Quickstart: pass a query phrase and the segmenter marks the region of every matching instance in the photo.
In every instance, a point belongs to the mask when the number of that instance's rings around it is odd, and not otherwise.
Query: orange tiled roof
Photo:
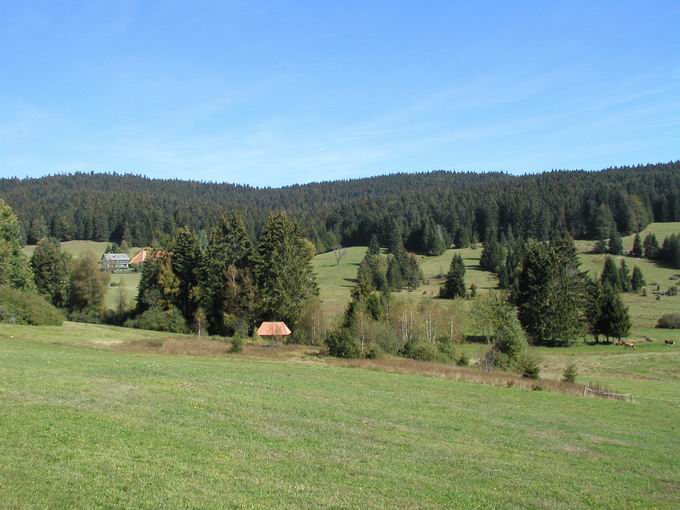
[[[287,336],[291,334],[291,330],[288,328],[284,322],[263,322],[256,333],[260,336]]]

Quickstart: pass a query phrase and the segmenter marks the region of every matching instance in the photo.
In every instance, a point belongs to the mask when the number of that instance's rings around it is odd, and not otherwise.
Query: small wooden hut
[[[260,326],[257,331],[258,336],[266,338],[271,338],[277,341],[281,341],[283,337],[289,336],[292,332],[291,331],[284,322],[263,322]]]

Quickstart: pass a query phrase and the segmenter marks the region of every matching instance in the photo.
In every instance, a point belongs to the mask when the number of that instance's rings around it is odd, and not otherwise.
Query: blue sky
[[[344,1],[330,2],[125,1],[47,2],[0,0],[0,176],[34,176],[80,170],[130,172],[159,177],[237,182],[262,186],[357,177],[402,171],[454,170],[530,172],[560,168],[593,168],[680,159],[680,2],[605,1],[563,2]]]

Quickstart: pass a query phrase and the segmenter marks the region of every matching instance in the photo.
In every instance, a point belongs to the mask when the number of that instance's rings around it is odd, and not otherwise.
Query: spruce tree
[[[658,256],[659,250],[659,246],[658,241],[655,234],[651,233],[646,236],[643,243],[644,251],[644,257],[650,259],[655,260]]]
[[[38,242],[30,261],[31,267],[33,271],[35,284],[38,291],[46,296],[56,306],[61,307],[65,307],[67,303],[69,280],[69,259],[67,255],[61,251],[59,241],[52,238],[43,238]]]
[[[642,272],[638,266],[634,266],[634,267],[631,279],[631,289],[636,292],[643,288],[646,284]]]
[[[609,284],[612,289],[616,292],[621,292],[623,288],[619,271],[611,257],[607,256],[605,259],[602,274],[601,272],[600,280],[603,284],[605,283]]]
[[[455,248],[462,249],[468,248],[470,245],[470,237],[467,230],[463,228],[459,228],[456,232],[454,239]]]
[[[464,262],[460,254],[455,254],[451,261],[450,268],[442,285],[439,294],[440,298],[448,299],[463,298],[467,296],[466,288],[464,278],[466,269],[465,268]]]
[[[442,254],[446,249],[446,244],[441,226],[436,224],[432,218],[428,218],[424,223],[422,229],[422,233],[421,246],[424,253],[431,256],[437,256]]]
[[[608,244],[608,253],[614,255],[623,255],[623,245],[621,236],[618,230],[614,229],[611,234]]]
[[[632,324],[629,314],[628,307],[625,306],[620,296],[617,296],[614,305],[613,313],[611,321],[612,328],[611,332],[612,336],[620,340],[628,335]]]
[[[212,231],[205,253],[199,279],[201,291],[201,298],[207,319],[210,334],[231,335],[235,333],[234,324],[225,324],[225,314],[243,323],[241,329],[248,329],[253,325],[255,308],[253,267],[254,263],[253,247],[243,219],[240,215],[230,215],[220,219],[219,223]]]
[[[179,282],[179,288],[175,303],[181,312],[187,323],[191,324],[199,304],[198,271],[202,264],[202,257],[196,234],[190,228],[179,228],[175,234],[170,246],[171,255],[170,259],[172,270]]]
[[[22,231],[18,219],[9,206],[0,198],[0,286],[5,285],[19,289],[34,289],[33,274],[28,260],[22,251]]]
[[[572,240],[567,239],[557,242],[532,242],[528,248],[516,286],[513,290],[513,299],[519,310],[519,318],[530,340],[535,344],[560,345],[573,343],[584,332],[587,291],[585,276],[579,269],[579,263]]]
[[[620,262],[619,273],[621,284],[621,288],[623,292],[630,292],[631,288],[631,278],[630,273],[624,258],[622,258]]]
[[[609,237],[610,232],[615,228],[614,218],[608,204],[601,203],[595,211],[595,216],[592,225],[592,237],[598,239],[603,239]]]
[[[603,286],[598,327],[600,333],[606,336],[608,341],[612,337],[620,339],[628,334],[631,324],[627,308],[624,304],[620,296],[609,284],[605,283]]]
[[[302,312],[306,301],[319,293],[311,263],[314,253],[313,245],[303,236],[297,224],[290,220],[284,212],[271,215],[258,242],[256,267],[255,271],[259,296],[259,315],[264,320],[281,320],[286,322],[290,327],[294,327]]]
[[[643,256],[643,251],[641,239],[639,233],[636,233],[635,235],[633,247],[630,253],[633,257],[639,258]]]
[[[368,250],[368,254],[371,255],[376,256],[380,254],[380,247],[378,237],[375,233],[373,233],[370,240]]]
[[[480,260],[480,268],[493,272],[498,272],[500,266],[505,258],[505,251],[503,247],[496,239],[495,234],[491,234],[484,244]]]

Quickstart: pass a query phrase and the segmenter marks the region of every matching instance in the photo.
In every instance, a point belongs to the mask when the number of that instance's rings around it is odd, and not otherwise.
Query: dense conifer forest
[[[0,179],[0,198],[5,199],[18,215],[27,242],[34,243],[46,235],[65,241],[74,239],[121,242],[139,246],[147,245],[185,226],[194,230],[210,232],[224,214],[239,211],[244,217],[246,228],[251,238],[258,237],[271,211],[284,210],[298,223],[320,253],[339,246],[366,245],[375,233],[384,247],[398,229],[407,249],[435,255],[451,244],[462,246],[492,238],[548,239],[553,232],[568,232],[575,238],[608,238],[617,232],[624,235],[639,231],[652,221],[680,221],[680,162],[661,164],[606,169],[598,172],[558,171],[518,176],[501,173],[470,173],[438,172],[388,175],[361,179],[272,188],[257,188],[240,185],[152,179],[135,175],[80,173],[26,179],[10,178]]]

